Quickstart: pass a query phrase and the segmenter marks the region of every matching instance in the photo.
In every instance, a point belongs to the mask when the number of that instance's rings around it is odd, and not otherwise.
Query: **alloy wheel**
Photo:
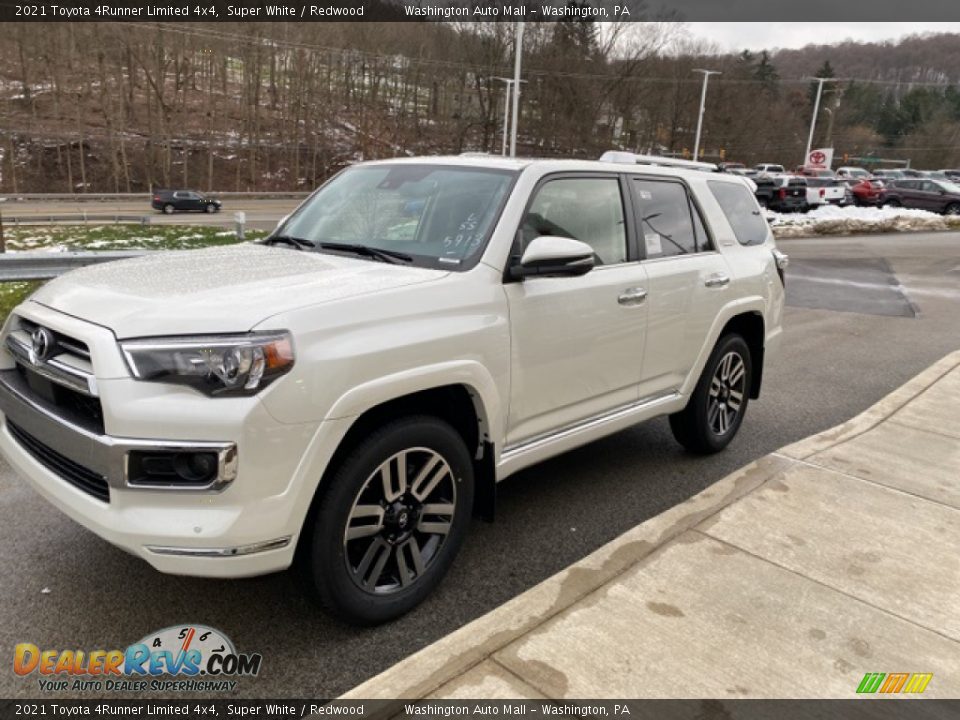
[[[746,383],[746,370],[743,358],[736,352],[728,352],[721,359],[711,381],[707,411],[707,421],[712,432],[719,436],[726,434],[735,424],[742,409]]]
[[[396,453],[376,468],[365,481],[351,508],[344,532],[344,555],[350,577],[364,591],[377,594],[389,594],[405,589],[422,577],[430,567],[451,530],[456,507],[456,482],[450,466],[444,457],[430,448],[416,447]]]

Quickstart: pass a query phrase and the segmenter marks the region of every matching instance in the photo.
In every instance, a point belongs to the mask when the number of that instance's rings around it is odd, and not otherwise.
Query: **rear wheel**
[[[326,611],[357,625],[373,625],[397,618],[423,601],[443,578],[463,542],[472,509],[474,481],[472,460],[460,435],[448,424],[434,417],[418,416],[394,421],[361,443],[334,472],[306,524],[298,551],[298,563],[308,590]]]
[[[889,199],[882,203],[883,206],[892,207],[896,208],[902,206],[902,204],[899,200],[895,199]]]
[[[175,209],[173,205],[169,203],[168,203],[163,206],[163,212],[168,215],[173,214],[173,213]]]
[[[749,348],[743,338],[737,334],[730,334],[721,338],[711,355],[686,408],[682,411],[670,416],[670,425],[675,439],[689,451],[704,454],[715,453],[725,448],[735,436],[741,424],[747,408],[752,380],[752,360]]]

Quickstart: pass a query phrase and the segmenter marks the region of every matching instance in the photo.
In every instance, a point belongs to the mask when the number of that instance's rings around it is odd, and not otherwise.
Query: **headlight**
[[[254,394],[291,369],[295,360],[291,336],[286,332],[267,332],[227,336],[179,337],[150,338],[120,342],[121,348],[134,377],[139,380],[180,384],[192,387],[211,396],[240,395]]]

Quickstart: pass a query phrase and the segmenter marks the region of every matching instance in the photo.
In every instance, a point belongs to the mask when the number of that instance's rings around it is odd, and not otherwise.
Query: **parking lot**
[[[960,329],[960,232],[785,240],[778,243],[791,257],[783,353],[767,370],[762,398],[751,406],[741,433],[728,451],[706,459],[687,456],[672,439],[665,419],[639,426],[519,473],[500,486],[495,524],[474,523],[466,545],[447,580],[423,606],[398,622],[367,631],[344,627],[323,616],[305,601],[290,574],[228,582],[163,576],[71,522],[12,476],[5,464],[0,465],[0,561],[7,570],[0,594],[5,613],[0,646],[9,649],[18,642],[32,642],[46,648],[121,648],[154,630],[181,623],[204,623],[230,635],[240,652],[262,652],[265,661],[259,677],[242,681],[235,694],[244,697],[333,697],[554,573],[633,526],[687,498],[746,463],[774,449],[848,419],[957,346]],[[11,673],[0,675],[0,696],[37,696],[36,678],[21,680]]]

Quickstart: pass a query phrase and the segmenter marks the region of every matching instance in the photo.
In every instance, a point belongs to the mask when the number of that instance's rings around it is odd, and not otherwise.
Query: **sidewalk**
[[[344,699],[531,698],[851,698],[865,673],[934,673],[923,697],[960,698],[960,351],[949,355],[851,421],[763,457],[683,503],[625,533],[586,558],[350,691]]]

